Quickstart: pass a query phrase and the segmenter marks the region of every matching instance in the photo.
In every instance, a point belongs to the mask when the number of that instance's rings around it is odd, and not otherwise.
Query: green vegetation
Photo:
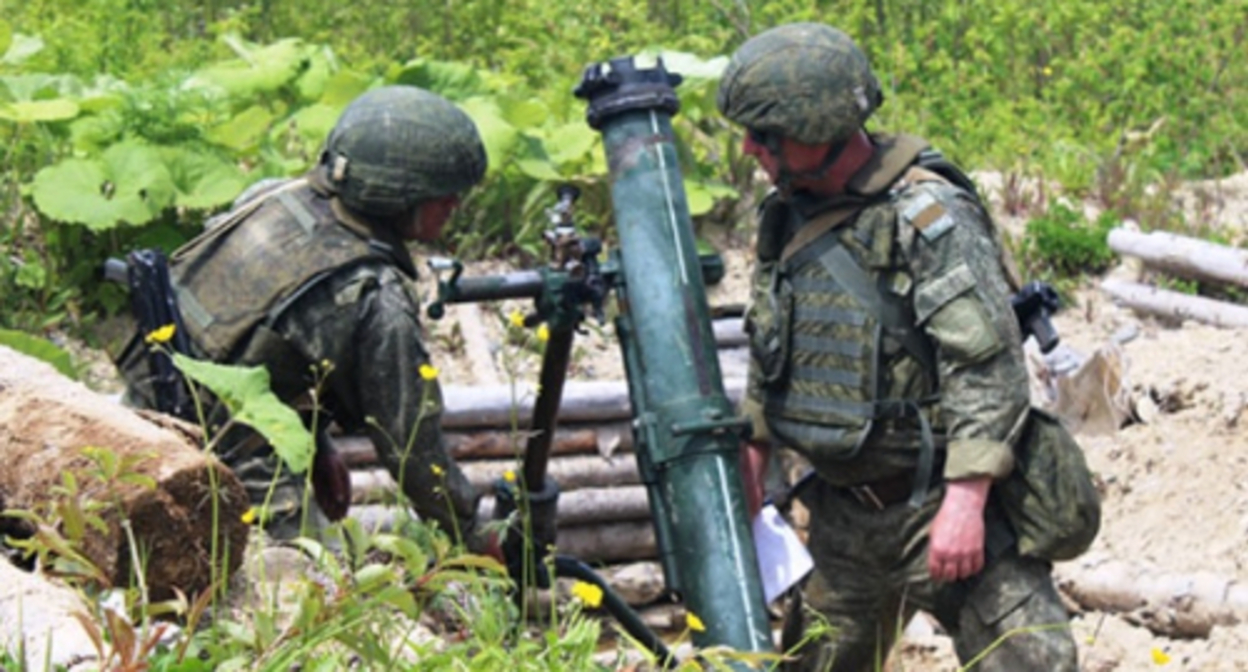
[[[1088,196],[1149,226],[1181,229],[1185,224],[1144,187],[1241,170],[1248,141],[1248,106],[1245,102],[1245,1],[929,2],[906,0],[836,3],[803,1],[698,3],[625,0],[610,6],[557,2],[416,2],[396,5],[369,0],[313,10],[293,0],[187,2],[34,0],[7,7],[0,29],[0,127],[5,156],[0,194],[0,296],[6,297],[0,325],[32,331],[85,325],[124,306],[124,293],[97,280],[102,259],[139,246],[173,247],[191,236],[208,214],[227,205],[251,180],[305,171],[341,107],[360,91],[383,82],[424,85],[459,102],[479,121],[492,158],[488,184],[472,193],[447,244],[462,257],[536,252],[553,185],[568,180],[584,187],[583,223],[609,237],[609,207],[598,137],[583,122],[584,105],[569,93],[586,64],[626,53],[668,51],[668,67],[686,75],[677,127],[683,141],[690,202],[701,224],[726,224],[734,202],[757,191],[736,134],[713,110],[714,85],[725,56],[748,35],[780,22],[838,17],[836,22],[860,40],[884,80],[888,99],[874,125],[923,134],[965,165],[1053,179],[1074,197]]]

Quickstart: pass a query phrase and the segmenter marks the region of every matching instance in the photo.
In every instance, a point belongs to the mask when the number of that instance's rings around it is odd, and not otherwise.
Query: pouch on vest
[[[1101,515],[1100,497],[1080,446],[1058,419],[1044,411],[1032,407],[1015,448],[1016,469],[996,486],[1002,506],[1017,536],[1019,554],[1050,560],[1067,560],[1082,554],[1091,544],[1099,531]]]
[[[780,265],[775,262],[760,263],[760,272],[770,277],[766,283],[754,283],[749,307],[744,317],[744,327],[749,339],[749,347],[752,355],[759,366],[762,386],[770,387],[784,378],[789,360],[793,298],[792,286],[779,274]]]

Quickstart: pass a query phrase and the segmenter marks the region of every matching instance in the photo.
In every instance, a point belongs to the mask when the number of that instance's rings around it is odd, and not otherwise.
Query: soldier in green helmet
[[[405,243],[437,239],[465,192],[482,180],[488,161],[475,124],[461,109],[436,94],[412,86],[389,86],[368,91],[347,106],[327,140],[318,164],[300,179],[264,181],[243,194],[230,211],[211,220],[205,232],[172,254],[169,272],[194,355],[212,361],[266,367],[278,397],[299,407],[315,388],[321,428],[329,417],[344,427],[367,432],[380,458],[420,516],[472,545],[484,544],[476,528],[477,495],[444,447],[440,435],[441,392],[425,346],[413,284],[418,273]],[[216,449],[243,480],[255,505],[265,504],[266,529],[278,539],[300,533],[303,478],[281,473],[270,497],[278,465],[269,447],[247,428],[235,426]],[[333,456],[322,435],[313,476],[319,506],[332,520],[344,516],[350,501],[345,466]],[[127,400],[134,405],[155,408],[141,338],[119,362],[128,382]],[[208,414],[212,425],[224,424],[225,411],[219,404]]]
[[[879,670],[897,636],[918,609],[933,614],[953,637],[960,660],[993,671],[1076,670],[1077,652],[1045,558],[1022,556],[992,486],[1015,468],[1012,445],[1029,407],[1027,375],[1019,330],[1008,299],[1017,287],[993,225],[968,179],[917,137],[867,133],[863,124],[883,102],[881,87],[862,51],[842,32],[826,25],[803,23],[773,28],[749,40],[734,54],[720,84],[717,103],[723,115],[745,128],[744,152],[756,158],[775,186],[760,208],[757,259],[747,320],[752,358],[744,411],[753,420],[754,434],[742,450],[743,471],[751,510],[760,507],[764,469],[774,448],[791,448],[809,460],[815,473],[798,492],[810,515],[809,547],[817,565],[785,619],[785,648],[796,646],[814,613],[829,621],[834,634],[805,645],[791,669],[860,672]]]

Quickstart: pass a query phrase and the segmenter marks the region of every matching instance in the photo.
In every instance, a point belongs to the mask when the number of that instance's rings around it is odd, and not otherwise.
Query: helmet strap
[[[816,182],[824,178],[841,157],[849,143],[848,139],[832,144],[819,165],[810,171],[794,171],[789,168],[780,151],[781,141],[779,135],[768,135],[766,147],[777,159],[778,167],[778,173],[775,185],[783,199],[787,200],[792,194],[794,180],[799,179],[805,181]]]

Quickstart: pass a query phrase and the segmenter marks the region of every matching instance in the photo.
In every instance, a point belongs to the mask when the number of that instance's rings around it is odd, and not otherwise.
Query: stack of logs
[[[662,630],[683,627],[683,612],[665,597],[649,503],[636,462],[631,427],[632,410],[625,381],[568,381],[565,385],[548,470],[561,489],[558,507],[558,554],[574,556],[594,566],[651,627]],[[483,499],[479,515],[489,519],[493,510],[492,485],[509,470],[519,471],[536,392],[532,386],[519,385],[445,386],[442,426],[449,451]],[[352,515],[374,530],[391,528],[398,499],[397,487],[389,472],[379,464],[370,440],[361,436],[337,436],[334,443],[351,468]],[[716,342],[727,395],[735,404],[743,390],[747,358],[740,318],[715,320]]]
[[[1202,281],[1248,287],[1248,251],[1165,232],[1143,233],[1126,228],[1114,228],[1108,236],[1109,247],[1118,254],[1138,259],[1147,267],[1170,274]],[[1120,303],[1139,312],[1169,319],[1182,320],[1188,319],[1221,327],[1248,327],[1248,306],[1185,294],[1119,278],[1109,278],[1102,282],[1101,288]]]

